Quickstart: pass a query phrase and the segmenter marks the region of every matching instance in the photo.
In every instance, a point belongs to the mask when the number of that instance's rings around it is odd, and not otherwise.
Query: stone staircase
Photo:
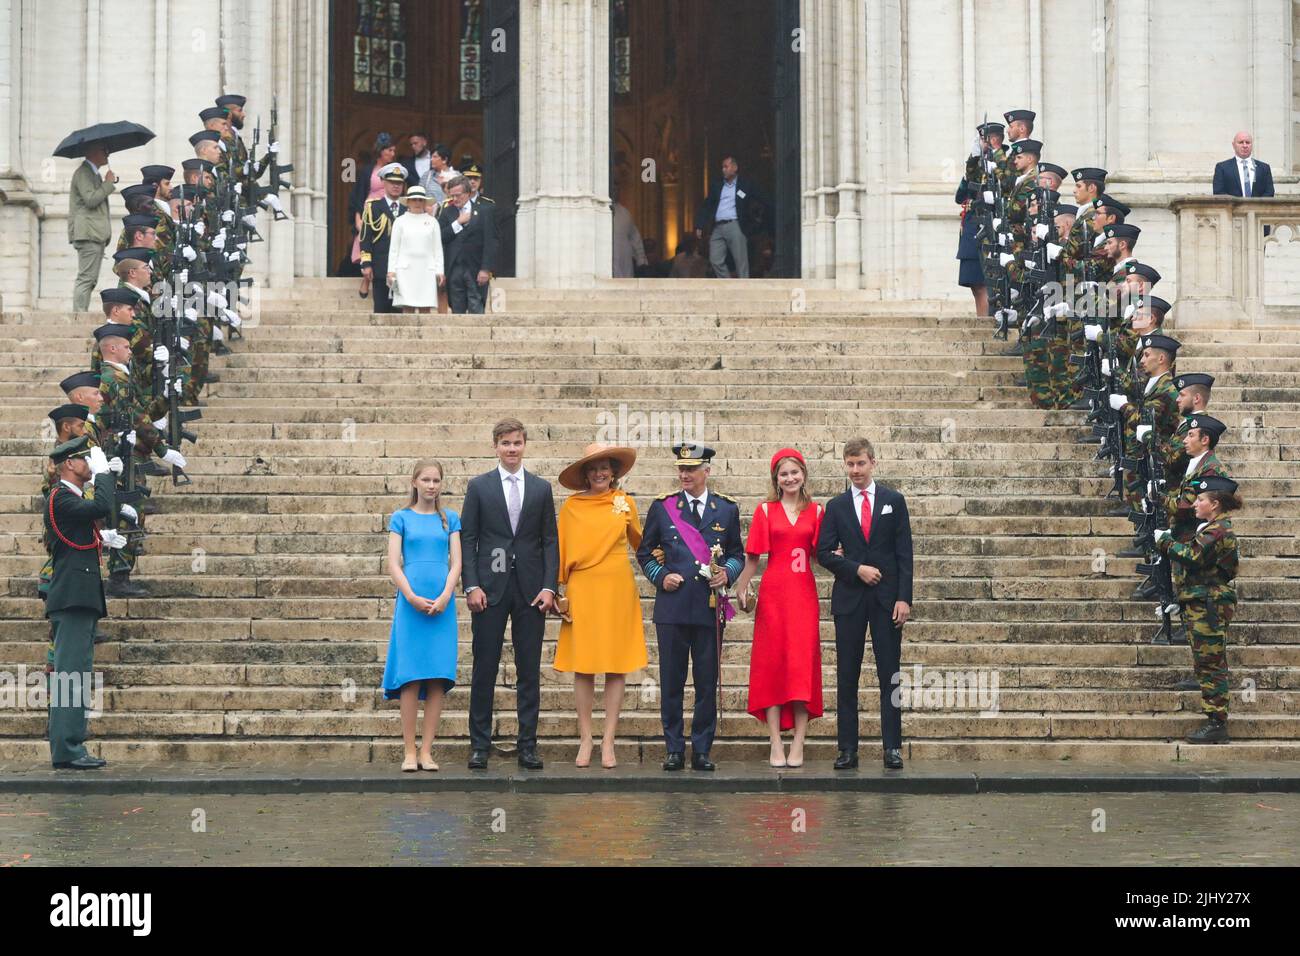
[[[1191,671],[1188,648],[1150,646],[1155,621],[1150,604],[1129,602],[1135,562],[1112,557],[1127,542],[1128,522],[1103,516],[1108,481],[1090,446],[1076,445],[1078,413],[1033,411],[1013,381],[1022,364],[990,338],[988,324],[949,304],[920,312],[795,282],[611,282],[587,291],[530,290],[503,280],[489,316],[370,316],[350,280],[304,280],[292,290],[261,290],[257,313],[209,392],[197,446],[187,446],[193,485],[163,492],[137,576],[156,596],[110,603],[109,642],[95,649],[106,683],[104,714],[92,719],[93,750],[113,761],[395,761],[401,752],[398,713],[379,693],[394,591],[384,569],[385,516],[403,505],[413,459],[432,454],[445,464],[454,509],[469,477],[491,467],[491,423],[511,413],[530,427],[528,467],[551,480],[607,424],[657,414],[663,424],[702,422],[702,439],[719,450],[713,483],[750,513],[765,494],[767,458],[779,445],[794,444],[808,456],[819,501],[844,488],[836,441],[864,432],[877,446],[879,479],[908,495],[915,535],[917,604],[903,644],[906,673],[997,677],[997,712],[981,714],[988,701],[923,698],[904,714],[905,758],[1131,761],[1300,757],[1300,484],[1300,339],[1285,330],[1181,330],[1180,368],[1218,375],[1212,411],[1232,426],[1219,450],[1248,502],[1235,524],[1243,540],[1240,613],[1230,632],[1233,745],[1199,749],[1179,742],[1199,721],[1199,695],[1169,689]],[[38,472],[50,443],[41,433],[44,413],[62,400],[56,382],[84,363],[94,317],[36,311],[0,317],[0,565],[9,586],[0,606],[0,672],[43,666],[46,629],[34,583],[40,563]],[[766,757],[766,729],[744,713],[752,617],[741,614],[727,631],[718,760]],[[651,669],[631,678],[621,730],[622,762],[661,758],[653,630],[647,622]],[[550,669],[557,626],[550,625],[542,664],[542,754],[569,760],[577,745],[571,679]],[[0,762],[47,761],[44,711],[0,709]],[[828,607],[829,577],[819,570],[826,716],[813,724],[809,760],[833,757],[835,648]],[[461,605],[460,682],[444,711],[442,758],[459,761],[465,752],[470,658],[468,616]],[[668,434],[659,434],[624,484],[642,504],[676,485]],[[514,746],[513,666],[508,641],[495,718],[502,745]],[[861,692],[864,757],[878,750],[877,691]],[[651,588],[637,575],[649,622]]]

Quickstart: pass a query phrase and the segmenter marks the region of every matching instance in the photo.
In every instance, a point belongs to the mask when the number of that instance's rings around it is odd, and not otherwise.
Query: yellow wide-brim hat
[[[618,477],[625,476],[636,461],[636,450],[629,447],[603,445],[598,443],[592,443],[587,445],[583,456],[563,469],[558,478],[559,482],[564,488],[575,491],[586,491],[587,487],[584,476],[584,469],[589,463],[602,459],[611,459],[619,465]]]

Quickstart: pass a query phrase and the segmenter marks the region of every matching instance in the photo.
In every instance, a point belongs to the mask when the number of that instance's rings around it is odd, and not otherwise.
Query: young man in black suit
[[[1233,140],[1234,157],[1216,164],[1212,190],[1214,194],[1244,197],[1271,197],[1275,195],[1270,165],[1252,158],[1253,138],[1249,132],[1243,131],[1237,133]]]
[[[540,663],[546,613],[552,608],[557,587],[559,562],[557,523],[551,484],[521,467],[527,438],[523,424],[513,418],[497,422],[492,435],[499,466],[469,481],[461,513],[462,575],[467,604],[472,614],[472,667],[470,713],[471,752],[469,769],[486,769],[491,742],[493,699],[507,619],[510,623],[515,658],[518,724],[518,764],[525,769],[540,770],[544,765],[535,748],[539,706]]]
[[[493,204],[472,197],[468,182],[463,175],[448,181],[446,189],[450,202],[439,215],[444,253],[449,305],[453,313],[484,314],[485,291],[494,267],[497,241]]]
[[[831,599],[836,634],[837,674],[838,755],[833,766],[838,770],[858,767],[858,686],[868,628],[870,632],[881,697],[880,708],[885,768],[901,770],[901,711],[893,696],[899,685],[902,628],[910,616],[913,585],[913,552],[909,515],[903,494],[873,481],[874,451],[868,439],[855,437],[844,445],[844,465],[851,487],[828,503],[818,542],[818,562],[835,576]]]

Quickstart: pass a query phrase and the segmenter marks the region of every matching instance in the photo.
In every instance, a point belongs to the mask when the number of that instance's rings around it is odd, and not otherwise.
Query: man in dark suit
[[[86,712],[93,684],[93,637],[97,621],[108,614],[100,570],[101,526],[114,512],[115,478],[104,452],[84,435],[56,446],[50,455],[57,474],[43,505],[45,530],[54,568],[46,598],[45,616],[52,621],[54,630],[54,662],[50,680],[48,734],[54,768],[98,769],[107,762],[89,755],[84,745],[87,734]],[[93,497],[85,495],[84,486],[93,479]]]
[[[715,765],[708,756],[716,730],[719,659],[716,605],[709,603],[715,589],[724,589],[736,580],[744,566],[739,509],[735,500],[707,488],[713,448],[686,444],[675,446],[681,491],[658,496],[648,510],[636,559],[656,591],[653,615],[659,648],[661,716],[668,753],[662,769],[673,772],[684,768],[683,702],[688,662],[694,670],[695,703],[691,732],[693,770],[714,771]],[[720,571],[709,575],[713,546],[721,547]],[[735,613],[724,603],[723,614]]]
[[[486,769],[491,742],[493,699],[507,619],[511,621],[515,663],[518,723],[518,764],[526,769],[542,769],[543,763],[536,750],[541,652],[546,613],[552,608],[558,584],[559,558],[557,524],[551,485],[521,467],[527,436],[522,422],[507,418],[494,425],[493,440],[499,466],[469,481],[461,512],[462,578],[471,618],[473,656],[470,707],[471,751],[469,769]]]
[[[401,200],[406,185],[406,175],[404,167],[394,161],[381,172],[386,194],[366,202],[362,216],[360,240],[362,274],[371,280],[374,313],[394,313],[399,310],[392,304],[392,294],[386,280],[388,273],[388,254],[394,220],[406,212]]]
[[[1243,131],[1237,133],[1233,140],[1234,157],[1216,164],[1213,180],[1213,194],[1243,197],[1271,197],[1275,195],[1270,165],[1252,158],[1253,138],[1249,132]]]
[[[470,186],[464,176],[458,176],[447,183],[447,193],[451,201],[439,215],[444,253],[449,305],[452,312],[482,314],[484,310],[485,292],[495,261],[497,241],[493,204],[471,198]]]
[[[702,239],[705,230],[710,230],[709,256],[715,275],[720,278],[728,278],[730,274],[726,266],[726,257],[729,252],[739,278],[749,278],[748,238],[762,230],[765,215],[772,206],[753,180],[740,176],[737,160],[729,154],[722,159],[722,177],[714,183],[707,198],[696,214],[695,231],[697,238]]]
[[[911,614],[913,575],[913,552],[909,515],[903,494],[875,482],[872,477],[876,459],[870,442],[862,437],[846,442],[843,461],[851,487],[828,503],[818,542],[818,561],[835,576],[830,603],[836,631],[838,747],[835,770],[858,767],[858,686],[868,628],[870,632],[880,691],[880,708],[885,768],[901,770],[901,711],[893,696],[899,685],[902,628]]]

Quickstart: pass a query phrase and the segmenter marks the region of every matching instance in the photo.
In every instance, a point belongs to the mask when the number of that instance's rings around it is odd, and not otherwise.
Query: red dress
[[[751,555],[768,554],[767,566],[760,579],[749,676],[748,713],[766,723],[766,708],[781,705],[780,727],[784,730],[794,727],[793,701],[805,702],[810,719],[823,715],[818,599],[813,568],[823,508],[811,503],[792,525],[780,501],[761,504],[753,515],[745,551]]]

